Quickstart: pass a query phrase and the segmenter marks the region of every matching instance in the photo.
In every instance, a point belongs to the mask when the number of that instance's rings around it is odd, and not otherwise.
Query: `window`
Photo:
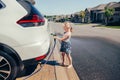
[[[120,7],[116,7],[115,10],[116,11],[120,11]]]
[[[5,5],[1,0],[0,2],[0,9],[4,8],[5,6]]]
[[[24,27],[31,27],[40,26],[44,25],[45,21],[44,18],[40,12],[30,3],[26,1],[19,1],[20,4],[25,8],[28,13],[27,15],[26,15],[18,21],[16,22],[19,24]]]
[[[2,5],[0,3],[0,8],[2,8]]]

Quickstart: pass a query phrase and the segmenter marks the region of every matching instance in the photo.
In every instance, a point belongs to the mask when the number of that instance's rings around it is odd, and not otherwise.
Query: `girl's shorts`
[[[60,52],[64,52],[68,54],[72,53],[71,52],[71,42],[66,42],[62,41],[61,44]]]

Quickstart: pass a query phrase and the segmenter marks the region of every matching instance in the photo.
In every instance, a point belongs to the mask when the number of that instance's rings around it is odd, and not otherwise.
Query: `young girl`
[[[55,36],[53,37],[56,39],[60,40],[61,42],[61,47],[60,51],[62,52],[62,62],[63,60],[62,65],[65,66],[65,56],[66,54],[69,61],[69,63],[68,68],[72,67],[72,63],[71,52],[71,44],[70,40],[71,36],[72,28],[69,22],[65,22],[63,28],[64,26],[64,32],[65,30],[63,37],[62,38]]]

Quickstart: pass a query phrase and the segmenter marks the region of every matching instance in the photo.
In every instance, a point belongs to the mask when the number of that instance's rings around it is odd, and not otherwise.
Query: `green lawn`
[[[76,25],[86,25],[91,23],[73,23]]]
[[[103,25],[99,25],[95,27],[102,27],[111,28],[120,29],[120,26],[107,26]]]
[[[108,26],[100,24],[95,26],[96,27],[102,27],[111,28],[120,29],[120,26]],[[86,25],[91,23],[73,23],[76,25]]]

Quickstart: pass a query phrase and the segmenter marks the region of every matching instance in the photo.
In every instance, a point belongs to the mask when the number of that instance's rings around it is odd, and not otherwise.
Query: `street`
[[[73,62],[74,68],[75,68],[77,73],[81,80],[120,80],[120,43],[119,46],[113,44],[115,43],[111,43],[102,39],[96,38],[92,38],[80,37],[82,38],[75,37],[77,38],[72,38],[72,52]]]
[[[72,53],[73,61],[73,65],[80,79],[81,80],[120,80],[120,49],[120,44],[116,42],[112,41],[108,39],[100,38],[102,36],[98,37],[93,37],[94,35],[91,37],[92,36],[88,36],[92,34],[92,30],[90,30],[91,32],[86,32],[89,33],[89,35],[88,35],[84,37],[83,35],[80,36],[78,32],[74,32],[71,40],[72,42]],[[62,30],[62,25],[58,24],[55,24],[53,23],[49,25],[53,28],[54,28],[54,32],[58,33],[59,35],[63,33]],[[74,26],[73,24],[74,31],[79,31],[78,29],[74,28]],[[82,32],[85,33],[85,32],[86,31]],[[79,29],[81,29],[80,27]],[[93,31],[94,32],[94,28]],[[76,36],[77,34],[77,38]],[[107,31],[106,32],[107,34]]]

